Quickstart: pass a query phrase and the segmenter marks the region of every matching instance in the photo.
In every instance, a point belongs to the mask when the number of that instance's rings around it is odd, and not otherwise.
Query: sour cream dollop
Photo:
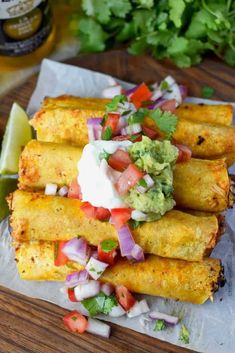
[[[114,186],[121,173],[116,171],[110,167],[105,159],[100,159],[100,153],[106,152],[112,154],[118,149],[128,150],[126,149],[133,144],[129,141],[111,141],[97,140],[86,145],[83,150],[82,156],[78,163],[78,182],[80,186],[82,194],[82,201],[87,201],[96,207],[103,207],[108,209],[126,207],[126,205],[118,194]]]

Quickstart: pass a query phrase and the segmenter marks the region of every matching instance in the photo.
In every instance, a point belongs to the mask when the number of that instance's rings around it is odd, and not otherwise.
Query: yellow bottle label
[[[46,39],[50,33],[51,29],[51,14],[48,2],[48,0],[40,0],[42,1],[34,0],[0,0],[0,55],[15,56],[22,55],[30,53],[40,46]]]

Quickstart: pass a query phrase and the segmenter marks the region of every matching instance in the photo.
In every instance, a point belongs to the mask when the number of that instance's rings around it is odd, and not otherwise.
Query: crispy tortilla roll
[[[201,262],[190,262],[179,260],[167,259],[152,255],[147,257],[145,261],[133,264],[124,259],[118,260],[115,265],[107,269],[101,277],[102,281],[111,283],[114,285],[122,284],[132,291],[138,293],[164,297],[183,301],[187,301],[196,304],[202,304],[217,290],[222,278],[222,270],[220,260],[208,258]],[[58,267],[54,265],[54,244],[51,242],[32,242],[18,244],[16,248],[16,261],[20,276],[23,280],[35,280],[64,281],[67,274],[84,268],[81,265],[71,261],[66,265]]]
[[[85,102],[82,109],[75,109],[74,107],[68,108],[69,104],[65,98],[66,104],[62,106],[58,103],[56,103],[57,108],[48,108],[48,104],[35,114],[34,118],[31,120],[31,124],[37,132],[37,136],[38,140],[43,141],[61,143],[71,143],[82,147],[88,143],[88,139],[86,122],[89,117],[97,117],[102,116],[103,112],[98,109],[96,110],[85,108]],[[177,127],[175,134],[173,136],[178,143],[186,145],[192,149],[193,156],[197,158],[208,159],[214,159],[226,157],[228,154],[230,155],[229,164],[232,164],[235,160],[231,159],[233,152],[235,155],[235,127],[231,126],[222,126],[218,124],[201,123],[180,118]],[[152,128],[156,128],[155,123],[147,117],[145,124]],[[62,98],[58,97],[53,100],[59,100]],[[87,99],[79,99],[82,101]]]
[[[105,239],[117,238],[117,233],[113,225],[109,223],[87,218],[80,209],[81,202],[76,199],[72,199],[55,196],[48,196],[37,193],[31,193],[18,190],[13,193],[9,202],[12,212],[11,219],[12,235],[14,239],[18,241],[41,240],[66,240],[79,236],[84,236],[90,244],[96,245]],[[132,231],[133,236],[136,242],[143,248],[145,253],[150,253],[164,257],[184,259],[190,261],[201,261],[203,257],[209,254],[216,244],[219,234],[219,228],[217,218],[213,215],[209,217],[197,217],[179,211],[173,210],[164,215],[161,219],[153,222],[147,222]]]
[[[188,120],[181,118],[178,121],[177,128],[173,136],[176,142],[188,146],[192,150],[192,154],[194,158],[209,159],[209,160],[214,159],[225,158],[228,165],[230,165],[235,162],[235,142],[235,126],[226,126],[218,124],[201,123]],[[156,129],[154,122],[149,118],[145,119],[146,126]],[[228,155],[230,157],[226,159]]]
[[[174,172],[174,196],[177,206],[185,208],[189,208],[203,211],[214,212],[224,211],[230,204],[230,182],[224,160],[215,160],[213,161],[192,159],[185,163],[176,164]],[[26,146],[21,155],[19,173],[19,188],[26,190],[33,190],[44,189],[47,183],[54,183],[59,186],[70,185],[72,180],[77,176],[77,163],[80,158],[82,152],[80,148],[75,146],[42,142],[32,140]]]
[[[176,113],[177,117],[183,118],[189,120],[201,122],[206,122],[214,124],[231,125],[233,118],[233,109],[232,105],[228,104],[212,105],[201,104],[183,103],[177,108]]]

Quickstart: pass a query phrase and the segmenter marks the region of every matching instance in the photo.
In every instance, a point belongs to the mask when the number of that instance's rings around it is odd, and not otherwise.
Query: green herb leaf
[[[107,296],[102,292],[99,293],[99,294],[91,298],[85,299],[81,302],[82,304],[86,309],[88,311],[90,316],[94,316],[100,314],[109,314],[113,307],[117,306],[117,302],[116,298],[114,294]]]
[[[164,81],[161,82],[160,86],[160,90],[163,91],[167,90],[169,87],[168,82],[164,80]]]
[[[143,187],[146,188],[147,188],[147,183],[143,177],[142,180],[141,178],[137,184],[138,184],[138,185]]]
[[[149,111],[149,116],[155,123],[160,130],[165,134],[167,138],[171,138],[176,129],[177,125],[178,119],[175,115],[170,112],[164,111],[166,112],[161,111],[159,108],[151,111]]]
[[[142,124],[146,115],[147,115],[148,110],[144,108],[141,108],[136,111],[138,112],[133,113],[128,119],[128,125],[134,124],[137,123]]]
[[[100,243],[101,247],[101,249],[105,252],[109,252],[118,247],[118,241],[114,239],[109,239],[105,240]]]
[[[189,335],[190,335],[188,330],[186,326],[183,323],[180,330],[180,335],[179,339],[186,344],[189,344]]]
[[[141,134],[137,134],[135,135],[131,135],[129,139],[130,141],[134,143],[135,142],[142,136]]]
[[[103,51],[105,48],[105,41],[108,37],[106,33],[102,29],[101,25],[94,20],[90,18],[84,18],[79,20],[78,33],[79,37],[81,41],[81,50],[84,52],[93,52],[91,51],[98,52]]]
[[[102,313],[107,315],[108,314],[110,313],[113,307],[118,305],[117,300],[115,294],[113,294],[107,297],[106,295],[106,297],[102,311]]]
[[[207,98],[211,98],[214,94],[214,89],[212,87],[208,86],[204,86],[202,89],[202,97]]]
[[[111,140],[112,136],[112,129],[109,125],[103,132],[102,130],[101,138],[104,140]]]
[[[166,324],[164,320],[158,319],[160,320],[156,320],[154,328],[154,331],[161,331],[165,329],[166,328]]]
[[[106,111],[109,112],[113,112],[117,111],[118,105],[120,103],[128,102],[127,101],[127,97],[124,95],[118,95],[114,97],[110,103],[106,104]]]
[[[77,318],[76,316],[72,316],[71,318],[74,322],[75,320],[76,322]]]
[[[131,218],[128,222],[129,225],[132,230],[136,229],[136,228],[145,222],[142,221],[137,221],[132,219]]]
[[[97,296],[91,298],[83,299],[85,300],[81,301],[82,305],[86,308],[90,315],[90,316],[94,316],[99,314],[102,313],[106,297],[104,293],[100,292]]]
[[[99,158],[100,160],[105,159],[107,161],[111,154],[110,154],[103,150],[104,151],[99,154]]]

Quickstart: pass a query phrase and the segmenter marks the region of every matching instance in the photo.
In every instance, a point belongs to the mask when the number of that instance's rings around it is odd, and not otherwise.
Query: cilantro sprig
[[[109,314],[113,307],[118,305],[117,300],[114,294],[107,296],[102,292],[99,293],[99,294],[91,298],[85,299],[81,302],[88,312],[89,312],[90,316],[94,316],[100,314]]]
[[[189,344],[189,335],[190,337],[189,331],[185,325],[183,323],[180,330],[180,334],[179,338],[183,343],[188,344]]]
[[[100,244],[102,251],[107,252],[109,252],[117,248],[118,246],[118,241],[114,239],[105,239],[107,240],[103,240]]]
[[[170,0],[166,1],[142,0],[131,1],[127,0],[101,0],[97,1],[83,0],[82,5],[83,10],[82,17],[76,14],[72,16],[70,25],[72,32],[79,37],[82,52],[99,52],[111,47],[115,47],[121,43],[129,43],[129,52],[133,54],[140,54],[146,51],[158,59],[170,59],[181,67],[188,67],[199,63],[207,52],[211,51],[231,65],[235,65],[235,41],[234,37],[235,19],[235,2],[230,0],[212,0],[208,1],[202,0]]]
[[[170,112],[164,111],[164,112],[159,108],[158,108],[151,111],[150,109],[149,114],[149,116],[155,123],[158,128],[165,134],[168,139],[170,139],[175,131],[177,126],[178,119],[175,115]]]

